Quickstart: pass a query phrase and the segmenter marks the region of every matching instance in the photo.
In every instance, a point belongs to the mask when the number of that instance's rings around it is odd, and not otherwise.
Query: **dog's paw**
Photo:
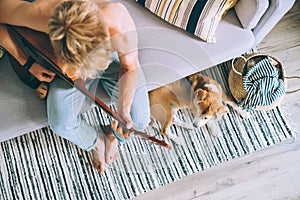
[[[190,130],[192,130],[196,128],[191,124],[187,124],[184,126],[182,127]]]
[[[209,133],[213,136],[217,138],[223,135],[221,134],[220,130],[213,130],[215,131],[212,131]]]
[[[173,141],[174,142],[179,145],[183,145],[184,143],[184,138],[182,136],[178,136],[173,134],[169,134],[169,139]]]
[[[177,126],[179,126],[190,130],[194,129],[194,126],[191,124],[187,122],[185,122],[176,117],[173,117],[172,123]]]
[[[220,137],[222,135],[220,131],[221,130],[213,130],[209,133],[213,136],[216,137]]]
[[[247,110],[240,109],[238,112],[242,117],[246,119],[250,118],[251,115],[250,112],[246,111]]]
[[[242,116],[242,117],[248,119],[246,118],[250,118],[251,115],[249,111],[248,113],[248,111],[243,109],[237,105],[232,108],[238,113],[238,114]]]
[[[218,127],[215,121],[212,120],[208,122],[207,125],[208,128],[211,135],[215,137],[220,137],[222,135],[221,131]]]

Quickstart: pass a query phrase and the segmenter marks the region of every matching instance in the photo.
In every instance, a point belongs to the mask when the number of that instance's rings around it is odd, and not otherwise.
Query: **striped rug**
[[[106,171],[105,175],[101,175],[92,168],[92,156],[90,152],[83,151],[67,141],[55,135],[46,127],[0,144],[0,200],[27,199],[78,199],[83,200],[98,199],[128,199],[175,181],[199,171],[205,170],[218,164],[266,148],[295,136],[291,130],[281,109],[278,107],[270,111],[252,112],[250,119],[243,119],[236,112],[232,110],[215,123],[214,128],[207,126],[193,130],[188,130],[178,127],[172,126],[171,131],[184,137],[184,144],[180,146],[174,146],[173,150],[167,150],[134,137],[128,142],[119,145],[120,157]],[[210,76],[219,81],[225,90],[228,91],[227,80],[229,62],[204,71],[203,74]],[[93,108],[86,112],[83,116],[86,121],[99,130],[99,120],[107,124],[111,119],[98,108]],[[191,113],[187,110],[182,110],[179,115],[182,120],[191,121]],[[147,132],[160,138],[157,128],[148,127]],[[217,138],[210,134],[211,130],[223,132],[221,136]]]

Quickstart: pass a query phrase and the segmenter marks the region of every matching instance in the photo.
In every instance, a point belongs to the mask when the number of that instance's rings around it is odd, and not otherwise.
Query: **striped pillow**
[[[230,3],[234,0],[135,0],[141,4],[155,14],[166,21],[191,33],[207,42],[214,43],[215,41],[215,32],[218,25],[222,17],[223,13],[225,13],[228,8],[228,4],[232,4]]]

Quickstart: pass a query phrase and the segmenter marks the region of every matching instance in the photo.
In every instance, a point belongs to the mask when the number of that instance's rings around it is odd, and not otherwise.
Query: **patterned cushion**
[[[224,10],[223,14],[222,15],[222,19],[223,19],[229,10],[234,7],[237,2],[237,0],[227,0]]]
[[[215,32],[218,25],[221,19],[223,14],[228,10],[228,5],[233,6],[231,5],[235,3],[234,0],[135,0],[141,4],[155,14],[166,21],[191,33],[207,42],[214,43],[215,41]]]

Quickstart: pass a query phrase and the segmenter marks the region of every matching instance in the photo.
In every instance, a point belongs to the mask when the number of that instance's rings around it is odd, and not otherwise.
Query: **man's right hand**
[[[50,82],[54,79],[55,75],[55,73],[49,70],[48,70],[36,63],[33,63],[32,67],[29,70],[30,73],[36,77],[39,81],[44,82]]]

